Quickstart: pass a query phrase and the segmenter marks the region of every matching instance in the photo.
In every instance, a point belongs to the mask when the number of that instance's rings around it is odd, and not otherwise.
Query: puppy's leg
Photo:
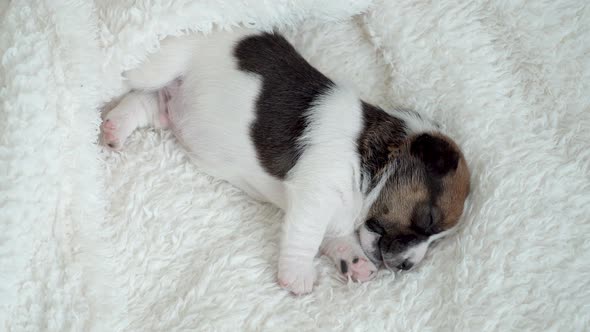
[[[158,90],[184,74],[193,53],[195,43],[191,37],[168,37],[161,42],[160,49],[155,53],[150,55],[146,61],[136,68],[125,72],[123,75],[127,80],[128,87],[135,90]]]
[[[359,241],[355,233],[348,236],[336,237],[326,237],[323,241],[321,247],[321,252],[331,258],[334,262],[339,270],[345,277],[349,277],[356,281],[361,282],[367,281],[371,279],[376,275],[377,267],[366,256],[360,245]]]
[[[316,277],[313,262],[323,238],[328,222],[332,215],[330,202],[319,202],[318,198],[307,196],[304,191],[290,198],[290,203],[286,213],[280,252],[278,272],[279,285],[297,295],[311,292]]]
[[[165,111],[166,98],[162,95],[165,89],[163,91],[151,93],[136,92],[132,92],[123,97],[119,104],[106,114],[101,125],[101,143],[113,149],[117,150],[121,148],[129,135],[136,129],[140,127],[153,126],[157,128],[165,128],[169,125]]]

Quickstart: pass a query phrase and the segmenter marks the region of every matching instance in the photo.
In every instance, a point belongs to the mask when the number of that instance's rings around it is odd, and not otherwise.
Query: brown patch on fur
[[[384,186],[378,199],[373,206],[371,211],[371,215],[378,218],[382,225],[387,231],[396,232],[408,227],[410,227],[412,215],[417,202],[422,202],[428,200],[429,195],[427,186],[416,181],[415,183],[410,182],[402,184],[389,183]]]
[[[412,158],[409,153],[408,142],[410,140],[405,140],[401,145],[393,145],[388,147],[389,155],[393,158],[395,153],[395,167],[392,173],[383,187],[377,199],[370,210],[369,217],[378,219],[382,227],[389,232],[398,232],[411,226],[411,221],[414,208],[419,202],[428,201],[430,194],[422,164],[416,158]]]
[[[454,172],[450,172],[442,178],[442,190],[441,194],[437,200],[437,204],[443,213],[443,229],[447,229],[451,228],[457,224],[463,211],[465,201],[470,191],[470,173],[463,155],[456,143],[446,136],[438,134],[432,134],[444,140],[452,146],[458,153],[460,157],[457,168]]]
[[[389,232],[396,233],[405,233],[412,232],[412,220],[417,207],[429,202],[440,212],[436,214],[434,229],[441,231],[452,228],[458,222],[463,210],[465,200],[469,192],[470,175],[464,157],[457,145],[448,137],[439,133],[428,133],[433,137],[443,140],[449,144],[452,152],[456,152],[458,157],[457,168],[441,176],[436,175],[428,171],[426,166],[422,161],[411,154],[410,147],[416,136],[409,137],[401,144],[387,147],[388,155],[396,158],[396,164],[394,172],[384,186],[378,198],[371,208],[369,217],[378,219],[381,226]]]
[[[394,146],[392,145],[388,147],[389,154],[388,152],[388,157],[390,160],[395,158],[399,156],[401,152],[401,148],[398,146]]]

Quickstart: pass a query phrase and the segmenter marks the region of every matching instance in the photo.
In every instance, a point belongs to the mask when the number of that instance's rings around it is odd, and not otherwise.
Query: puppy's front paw
[[[296,295],[306,294],[311,292],[316,278],[315,270],[312,263],[302,264],[285,263],[279,264],[278,281],[280,286]]]
[[[345,237],[329,239],[325,239],[322,249],[323,253],[327,255],[332,259],[343,276],[358,282],[364,282],[370,280],[375,277],[378,268],[367,258],[355,237],[351,236],[349,237]]]
[[[339,267],[344,276],[350,276],[354,280],[359,282],[363,282],[371,280],[376,275],[377,267],[369,260],[363,257],[353,256],[355,257],[351,257],[341,258],[340,262]]]

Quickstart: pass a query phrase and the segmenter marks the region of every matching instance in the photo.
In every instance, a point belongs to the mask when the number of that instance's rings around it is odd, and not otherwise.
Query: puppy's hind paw
[[[101,126],[101,143],[106,146],[107,146],[111,149],[115,150],[119,150],[121,147],[120,140],[119,136],[117,132],[117,125],[112,120],[107,118],[103,122]]]

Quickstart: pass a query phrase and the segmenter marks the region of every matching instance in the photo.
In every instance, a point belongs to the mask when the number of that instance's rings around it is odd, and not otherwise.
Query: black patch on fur
[[[392,236],[386,235],[382,237],[379,244],[382,251],[389,253],[400,253],[404,251],[410,247],[415,245],[427,239],[427,237],[419,234],[405,233],[400,234],[396,234]]]
[[[460,158],[458,153],[455,148],[446,141],[437,137],[427,134],[422,134],[413,140],[410,150],[411,154],[415,156],[423,161],[430,174],[441,177],[447,174],[448,172],[456,170]]]
[[[251,126],[250,134],[257,152],[257,156],[265,170],[279,179],[284,179],[288,173],[298,160],[306,146],[300,139],[308,124],[308,115],[309,109],[317,99],[323,95],[334,86],[333,82],[310,65],[294,48],[284,37],[277,33],[262,33],[262,34],[250,36],[238,42],[234,50],[234,55],[238,62],[238,68],[243,71],[259,75],[262,80],[262,87],[256,103],[256,118]]]
[[[358,146],[358,150],[361,157],[361,163],[364,171],[368,173],[371,179],[371,189],[375,186],[378,181],[377,175],[391,160],[391,156],[395,154],[394,148],[401,146],[406,138],[406,127],[403,121],[387,113],[382,109],[364,102],[362,103],[363,119],[363,128],[357,142]]]
[[[348,272],[348,268],[347,264],[345,260],[340,260],[340,265],[341,271],[344,275],[345,274]]]
[[[382,235],[385,233],[385,229],[381,226],[377,220],[373,218],[367,220],[365,224],[368,229],[372,232],[377,234]]]

